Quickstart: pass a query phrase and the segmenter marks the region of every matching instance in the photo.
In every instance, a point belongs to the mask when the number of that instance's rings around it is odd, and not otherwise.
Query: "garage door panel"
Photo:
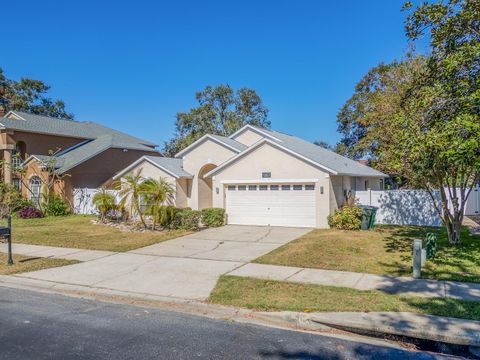
[[[228,217],[228,223],[233,224],[256,225],[287,226],[310,227],[315,227],[316,223],[316,209],[315,192],[311,190],[239,190],[226,190],[226,209]]]

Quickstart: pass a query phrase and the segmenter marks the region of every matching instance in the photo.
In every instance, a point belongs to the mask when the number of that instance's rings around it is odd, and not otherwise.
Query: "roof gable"
[[[268,130],[262,130],[265,132],[281,140],[283,146],[324,166],[331,169],[340,175],[375,177],[387,177],[387,175],[377,170],[329,150],[299,138],[279,132]]]
[[[269,139],[281,142],[281,138],[280,140],[268,131],[248,124],[246,125],[229,136],[229,138],[234,140],[242,134],[249,131],[253,132],[259,135],[264,138],[269,138]]]
[[[259,141],[245,150],[225,162],[208,173],[203,176],[205,177],[209,177],[219,173],[223,170],[231,166],[235,163],[243,158],[252,152],[256,149],[266,144],[267,144],[296,158],[308,164],[334,175],[338,175],[335,171],[320,164],[308,158],[294,152],[278,143],[267,138],[263,138],[263,139]]]
[[[193,175],[192,175],[183,169],[183,161],[182,159],[162,157],[160,156],[150,156],[146,155],[131,164],[120,172],[116,174],[113,178],[115,180],[121,177],[133,169],[140,164],[145,161],[149,163],[172,176],[177,179],[182,178],[193,178]]]
[[[238,153],[242,151],[248,147],[232,139],[218,135],[206,134],[199,139],[182,150],[175,155],[175,158],[179,158],[184,156],[193,150],[200,145],[207,141],[211,141],[232,151]]]
[[[281,149],[334,175],[374,177],[387,177],[387,175],[370,167],[338,154],[330,150],[326,149],[304,140],[293,136],[269,130],[257,128],[251,125],[247,125],[232,135],[231,138],[235,138],[244,132],[249,130],[258,132],[260,134],[265,134],[264,138],[224,163],[204,176],[211,176],[219,172],[224,168],[234,163],[238,158],[247,154],[253,149],[266,142]]]

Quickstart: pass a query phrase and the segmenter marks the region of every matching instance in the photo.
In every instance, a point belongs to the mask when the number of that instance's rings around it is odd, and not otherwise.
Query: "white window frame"
[[[28,183],[29,189],[29,200],[33,202],[36,205],[40,205],[41,195],[42,182],[39,176],[33,175],[29,180],[29,185]]]

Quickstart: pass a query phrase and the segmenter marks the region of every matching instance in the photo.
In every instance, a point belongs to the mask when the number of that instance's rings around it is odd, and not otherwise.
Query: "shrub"
[[[117,207],[116,197],[112,193],[108,191],[104,188],[103,188],[95,194],[92,199],[92,202],[100,214],[101,220],[103,222],[105,222],[106,218],[116,218],[118,205]]]
[[[158,217],[159,217],[158,221],[160,225],[164,228],[169,228],[174,220],[175,216],[177,212],[181,211],[181,210],[173,206],[168,205],[164,205],[159,207],[158,212]]]
[[[224,225],[225,211],[223,208],[206,208],[202,210],[201,211],[201,220],[204,225],[210,227],[218,227]]]
[[[41,218],[43,215],[40,210],[32,206],[25,206],[19,210],[18,214],[21,219]]]
[[[328,222],[330,227],[343,230],[358,230],[361,228],[362,214],[362,209],[358,207],[354,206],[344,206],[334,211],[334,214],[328,217]]]
[[[1,183],[0,181],[0,218],[2,218],[13,212],[17,211],[23,207],[29,205],[29,202],[24,199],[19,191],[13,185],[9,184]]]
[[[199,228],[200,219],[201,215],[200,211],[184,209],[178,209],[175,215],[173,220],[170,225],[170,228],[174,229],[178,229],[194,231],[198,230]]]
[[[45,213],[49,216],[64,216],[70,214],[70,208],[68,204],[58,195],[54,194],[50,199],[48,202],[45,207]]]

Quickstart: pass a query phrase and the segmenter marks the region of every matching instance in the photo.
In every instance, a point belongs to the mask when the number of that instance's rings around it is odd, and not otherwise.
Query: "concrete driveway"
[[[303,235],[311,230],[307,228],[291,228],[230,225],[218,228],[209,229],[193,234],[125,253],[118,253],[91,261],[59,268],[48,269],[17,275],[23,277],[45,281],[146,294],[187,299],[206,299],[213,289],[219,277]]]

